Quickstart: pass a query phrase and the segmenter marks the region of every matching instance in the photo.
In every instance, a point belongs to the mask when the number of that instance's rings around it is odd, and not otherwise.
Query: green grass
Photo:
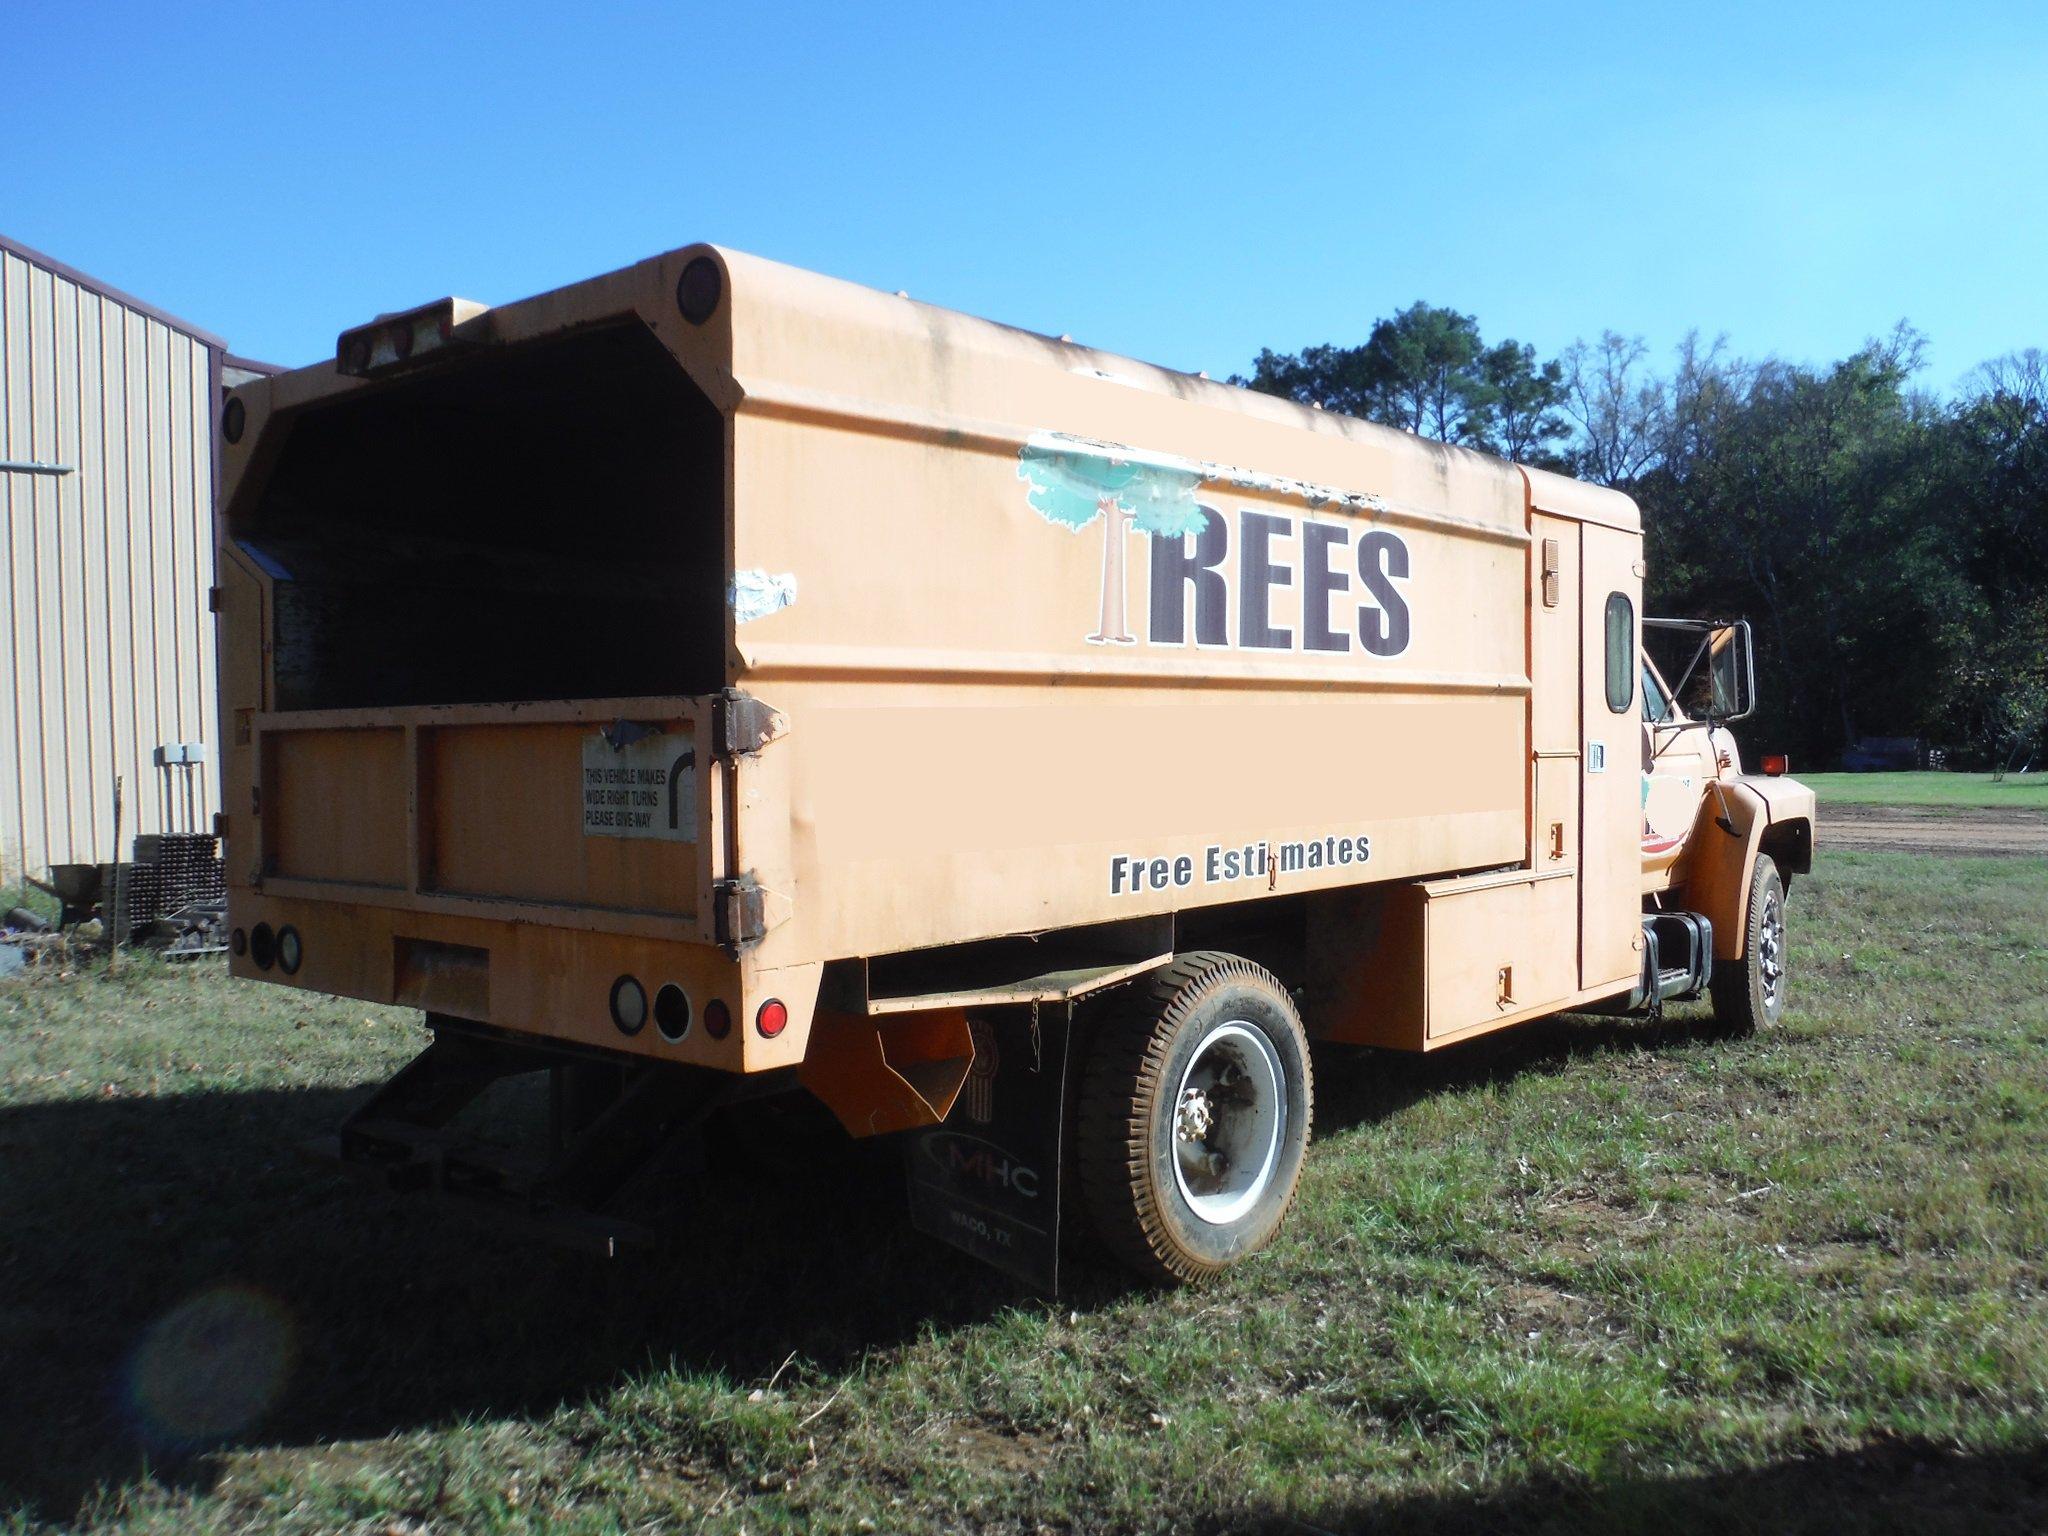
[[[2048,811],[2048,773],[2039,772],[1997,780],[1987,773],[1914,772],[1822,773],[1797,772],[1794,776],[1813,788],[1822,803],[1900,806],[1929,806],[1959,808],[2011,808]]]
[[[2041,1530],[2048,1503],[2048,863],[1840,853],[1793,888],[1795,1012],[1754,1042],[1715,1043],[1677,1022],[1556,1021],[1424,1060],[1332,1051],[1319,1058],[1318,1133],[1298,1207],[1276,1247],[1216,1286],[1160,1296],[1090,1273],[1056,1304],[1030,1297],[907,1230],[890,1165],[829,1142],[778,1143],[674,1206],[687,1243],[669,1258],[605,1265],[356,1186],[291,1156],[423,1041],[413,1017],[150,965],[0,985],[0,1503],[15,1527],[147,1532],[1334,1530]]]

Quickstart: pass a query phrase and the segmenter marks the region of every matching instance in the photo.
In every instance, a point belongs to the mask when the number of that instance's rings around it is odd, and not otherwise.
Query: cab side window
[[[1608,706],[1615,713],[1627,713],[1635,701],[1635,685],[1639,662],[1636,645],[1633,605],[1627,595],[1617,592],[1607,598],[1605,612],[1605,687]]]
[[[1645,660],[1641,666],[1642,710],[1644,721],[1651,723],[1663,723],[1672,718],[1673,712],[1670,698],[1649,662]]]

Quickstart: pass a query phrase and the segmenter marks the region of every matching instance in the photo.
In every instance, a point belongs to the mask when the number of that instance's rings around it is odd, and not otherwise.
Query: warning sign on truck
[[[621,722],[585,737],[582,754],[583,831],[585,835],[695,842],[697,808],[695,758],[691,738]]]

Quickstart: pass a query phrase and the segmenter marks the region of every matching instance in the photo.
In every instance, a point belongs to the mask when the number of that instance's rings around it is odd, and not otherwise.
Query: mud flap
[[[1068,1003],[977,1012],[970,1021],[975,1049],[973,1068],[944,1124],[911,1134],[906,1144],[911,1220],[920,1231],[946,1242],[1050,1295],[1058,1290],[1062,1170],[1072,1016]]]

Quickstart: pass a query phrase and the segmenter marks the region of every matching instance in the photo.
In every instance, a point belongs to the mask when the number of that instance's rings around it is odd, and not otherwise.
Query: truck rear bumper
[[[230,890],[231,972],[239,977],[373,1002],[406,1006],[544,1039],[729,1072],[757,1072],[801,1062],[816,1001],[819,966],[761,969],[708,943],[584,929],[506,917],[459,915],[247,889]],[[771,1038],[756,1023],[769,1001],[782,1002],[786,1024]],[[288,928],[296,938],[297,969],[287,972],[279,940]],[[632,987],[641,999],[637,1026],[630,1028]]]

